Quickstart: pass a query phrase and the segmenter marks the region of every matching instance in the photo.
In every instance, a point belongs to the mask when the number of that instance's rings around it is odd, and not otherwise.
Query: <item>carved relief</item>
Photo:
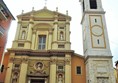
[[[42,62],[37,62],[34,66],[35,69],[38,70],[42,70],[44,66]]]
[[[97,83],[109,83],[109,81],[107,77],[98,77],[97,79]]]
[[[33,75],[49,75],[49,61],[43,60],[29,60],[28,67],[28,74]]]
[[[94,64],[93,63],[94,71],[97,71],[93,73],[96,73],[96,75],[101,77],[101,76],[105,77],[103,76],[108,76],[109,69],[108,66],[108,61],[103,60],[105,61],[101,60],[97,61],[97,60],[93,62]]]

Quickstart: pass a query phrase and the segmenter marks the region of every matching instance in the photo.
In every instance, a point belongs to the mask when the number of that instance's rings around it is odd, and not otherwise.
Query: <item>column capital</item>
[[[28,63],[28,58],[24,58],[26,57],[22,58],[22,63]]]
[[[54,24],[58,24],[58,22],[56,20],[53,24],[56,25]]]
[[[33,21],[29,21],[30,24],[34,24],[34,22]]]
[[[65,58],[65,63],[66,65],[70,65],[71,59],[69,58]]]
[[[21,24],[22,22],[23,21],[18,21],[18,24]]]
[[[9,62],[14,62],[15,58],[14,57],[10,57]]]
[[[69,23],[67,20],[66,25],[70,25],[70,21]]]
[[[57,57],[51,57],[50,62],[52,64],[56,64],[57,60]]]
[[[36,32],[36,30],[33,30],[33,34],[37,33]]]

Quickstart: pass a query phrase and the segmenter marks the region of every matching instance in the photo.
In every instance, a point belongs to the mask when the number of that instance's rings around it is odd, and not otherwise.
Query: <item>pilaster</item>
[[[33,30],[32,40],[32,44],[31,49],[36,49],[34,48],[36,35],[36,30]]]
[[[71,55],[67,54],[66,53],[65,62],[65,83],[71,83]]]
[[[31,37],[32,33],[32,29],[33,23],[33,19],[31,17],[29,24],[27,37],[27,42],[25,44],[25,48],[30,49],[31,45],[31,39],[32,35]]]
[[[19,36],[20,29],[21,27],[21,22],[22,24],[21,20],[19,20],[17,26],[16,34],[15,39],[16,40],[18,40]]]
[[[5,83],[11,83],[12,70],[13,66],[14,56],[16,54],[12,53],[11,53],[10,57],[11,56],[9,61],[7,70],[6,74]]]
[[[66,41],[69,42],[70,42],[70,26],[69,19],[67,17],[66,24]]]
[[[53,34],[53,38],[52,49],[57,49],[57,40],[58,36],[57,38],[58,34],[57,36],[58,30],[58,19],[57,15],[55,15],[54,28]]]
[[[52,47],[52,30],[49,30],[49,36],[48,41],[49,39],[48,44],[48,49],[50,50]]]
[[[70,50],[70,25],[69,18],[67,18],[66,21],[66,42],[67,40],[66,45],[66,49]]]
[[[50,83],[56,83],[56,57],[51,57],[50,68]]]
[[[26,83],[27,70],[27,65],[28,67],[27,61],[28,63],[28,58],[24,57],[22,59],[21,69],[20,70],[19,83]]]

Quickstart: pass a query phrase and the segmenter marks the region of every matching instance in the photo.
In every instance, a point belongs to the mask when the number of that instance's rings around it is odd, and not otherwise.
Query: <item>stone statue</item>
[[[58,83],[63,83],[63,81],[62,74],[59,74],[58,79]]]

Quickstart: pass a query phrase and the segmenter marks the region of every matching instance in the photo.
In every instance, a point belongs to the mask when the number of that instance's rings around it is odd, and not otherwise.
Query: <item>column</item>
[[[21,26],[21,21],[19,21],[17,25],[16,36],[15,35],[15,40],[18,40],[19,35],[20,33],[19,34]]]
[[[33,30],[32,40],[32,44],[31,49],[36,49],[34,48],[36,35],[36,30]]]
[[[50,83],[56,83],[56,57],[52,57],[51,59],[50,66]]]
[[[9,61],[7,70],[5,79],[5,83],[11,83],[11,81],[12,77],[11,79],[12,73],[13,64],[14,58],[14,53],[11,53],[10,56],[10,61]]]
[[[67,54],[66,53],[65,62],[65,83],[71,83],[71,55]]]
[[[27,65],[28,59],[27,58],[23,58],[22,61],[20,72],[19,81],[18,83],[26,83],[27,70],[28,63]]]
[[[48,50],[50,50],[52,46],[52,30],[49,30],[49,36],[48,41],[49,39],[48,44]]]

